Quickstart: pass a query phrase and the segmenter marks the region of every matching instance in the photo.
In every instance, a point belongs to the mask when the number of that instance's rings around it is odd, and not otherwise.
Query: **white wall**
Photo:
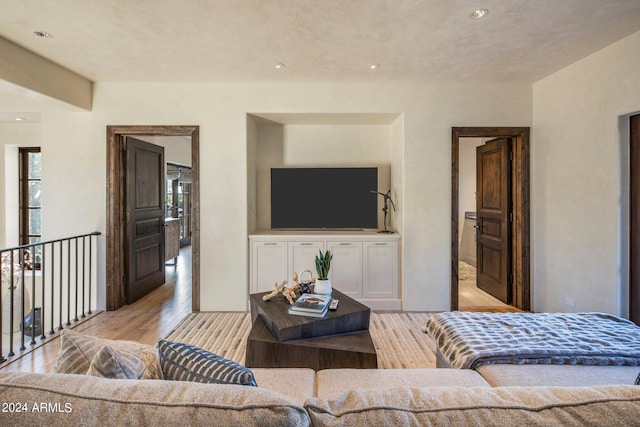
[[[18,147],[42,147],[42,225],[43,241],[73,236],[97,230],[104,232],[104,226],[99,224],[100,218],[93,203],[104,204],[95,196],[105,197],[104,185],[96,187],[94,183],[96,176],[85,166],[93,163],[88,160],[95,151],[102,148],[95,144],[85,144],[74,114],[61,113],[55,110],[43,114],[42,123],[12,123],[0,125],[0,162],[3,166],[0,175],[0,246],[4,248],[18,245],[19,236],[18,223]],[[67,275],[60,286],[59,275],[52,276],[49,269],[45,279],[46,297],[42,298],[40,284],[36,289],[36,306],[44,306],[45,313],[53,312],[50,303],[52,293],[55,301],[62,300],[62,307],[53,308],[55,325],[51,326],[48,314],[45,320],[45,331],[67,321],[66,301],[81,301],[80,295],[84,296],[85,302],[89,300],[89,292],[75,294],[75,286],[67,286]],[[84,267],[92,271],[91,283],[96,284],[99,268],[104,276],[104,258],[98,264],[94,245],[92,264],[89,268],[88,256]],[[56,245],[55,262],[51,258],[51,247],[47,246],[46,265],[67,265],[67,260],[60,261],[60,251]],[[75,281],[75,250],[72,244],[70,264],[71,268],[71,281]],[[95,287],[91,293],[92,309],[98,304]],[[42,283],[41,272],[35,272],[37,283]],[[100,293],[104,302],[104,278],[101,282],[102,289]],[[75,315],[75,306],[68,310],[72,319]],[[30,272],[25,280],[30,284],[32,279]],[[80,252],[83,246],[82,241],[78,241]],[[85,274],[80,266],[78,274]],[[73,149],[65,148],[68,142]],[[78,306],[87,309],[89,304]],[[68,253],[66,243],[64,253]],[[90,240],[86,240],[85,245],[89,244]],[[46,130],[50,131],[44,138]],[[61,312],[64,320],[59,318]],[[56,126],[51,125],[59,120]]]
[[[461,240],[465,214],[468,211],[476,211],[476,147],[483,144],[483,138],[460,138],[459,151],[459,216],[459,237]]]
[[[0,164],[2,168],[0,172],[0,214],[0,249],[19,245],[19,184],[18,147],[39,147],[41,143],[41,127],[39,123],[1,123],[0,128]]]
[[[394,114],[401,116],[391,127],[392,174],[401,174],[402,188],[397,190],[402,232],[402,263],[404,310],[447,310],[450,304],[450,228],[451,126],[529,126],[532,118],[532,94],[530,84],[421,85],[417,84],[182,84],[101,83],[95,85],[93,111],[87,113],[45,109],[42,114],[42,142],[44,162],[44,226],[50,239],[95,230],[105,231],[106,215],[106,125],[200,125],[201,196],[201,310],[245,310],[248,290],[248,231],[251,227],[248,191],[254,191],[248,184],[255,129],[247,123],[247,112],[347,113]],[[105,298],[105,270],[103,261],[98,269],[99,291],[98,304],[103,307]],[[99,256],[104,257],[104,239],[99,239]]]
[[[365,165],[385,163],[389,162],[391,152],[390,145],[390,128],[386,125],[288,125],[284,127],[284,165],[297,165],[326,166],[335,165],[337,161],[344,163]]]
[[[392,113],[400,115],[392,127],[392,176],[401,175],[397,198],[401,212],[394,225],[402,231],[403,298],[405,310],[444,310],[449,309],[451,126],[532,126],[531,164],[532,210],[532,279],[533,307],[536,311],[601,311],[625,314],[625,214],[625,147],[629,140],[623,124],[629,114],[640,111],[640,33],[636,33],[534,84],[475,84],[461,85],[397,84],[178,84],[102,83],[95,86],[92,112],[71,112],[2,93],[0,105],[4,110],[42,111],[41,130],[31,136],[40,140],[43,154],[43,230],[46,240],[105,228],[106,125],[200,125],[201,205],[202,310],[245,310],[246,304],[248,265],[247,233],[255,226],[250,220],[252,194],[250,166],[256,163],[257,128],[247,123],[247,112],[344,113]],[[105,273],[104,242],[101,238],[98,250],[99,304],[104,305]],[[0,243],[6,243],[5,182],[1,183]],[[9,144],[7,134],[24,129],[0,127],[0,147]],[[565,306],[565,298],[576,300],[575,308]]]
[[[242,310],[246,309],[248,265],[247,236],[248,212],[247,111],[272,112],[380,113],[399,112],[404,113],[403,176],[403,228],[404,308],[410,310],[440,310],[449,308],[449,283],[450,151],[452,126],[527,126],[531,120],[531,87],[526,85],[448,85],[352,84],[348,85],[298,84],[129,84],[105,83],[96,85],[91,123],[71,145],[89,144],[100,152],[83,167],[84,171],[94,175],[97,183],[104,184],[105,126],[111,124],[196,124],[200,125],[201,184],[201,258],[201,310]],[[104,185],[87,213],[104,223]],[[179,110],[172,105],[183,105]]]
[[[629,159],[624,155],[629,136],[619,128],[620,118],[640,109],[640,31],[534,84],[533,90],[532,197],[532,233],[534,292],[534,310],[539,311],[601,311],[623,315],[628,313],[625,252],[625,245],[628,226],[625,222],[625,166]],[[565,298],[575,300],[575,307],[565,305]]]
[[[248,219],[250,195],[251,161],[257,130],[247,123],[247,112],[344,113],[396,113],[402,116],[392,127],[392,174],[402,174],[397,199],[401,206],[402,258],[404,310],[444,310],[449,309],[451,126],[532,126],[531,154],[532,276],[533,308],[537,311],[601,311],[625,314],[625,229],[624,156],[627,137],[621,124],[629,113],[640,111],[640,33],[636,33],[534,84],[470,84],[466,85],[370,84],[181,84],[104,83],[95,85],[93,111],[78,114],[42,105],[41,145],[43,150],[43,230],[47,239],[95,230],[105,231],[106,125],[199,125],[201,165],[202,310],[245,310],[248,267],[247,234],[252,225]],[[15,97],[0,93],[0,107],[20,108]],[[104,304],[104,261],[99,264],[99,304]],[[565,298],[576,300],[575,308],[565,306]],[[104,240],[100,240],[99,255],[104,257]]]
[[[402,205],[404,186],[404,171],[403,167],[404,143],[404,118],[401,114],[391,125],[391,170],[390,174],[391,188],[391,199],[396,205],[396,210],[390,207],[388,213],[388,228],[402,234],[403,228],[402,220],[403,216],[398,208]]]
[[[106,215],[106,128],[93,132],[92,125],[93,113],[85,112],[76,113],[45,107],[42,114],[42,190],[43,194],[42,213],[43,240],[47,241],[97,231],[105,233]],[[94,256],[98,262],[91,272],[97,278],[92,282],[97,284],[98,290],[91,295],[99,309],[105,308],[105,244],[104,237],[98,237]]]
[[[250,188],[255,187],[255,211],[250,209],[251,213],[256,215],[255,218],[250,218],[249,221],[255,224],[257,230],[269,229],[271,223],[270,208],[271,204],[270,195],[270,168],[275,167],[284,167],[283,153],[284,149],[284,124],[261,124],[257,126],[255,153],[255,161],[248,164],[248,168],[254,167],[255,170],[251,177],[256,180],[248,184]]]
[[[18,224],[18,191],[17,187],[18,173],[17,159],[18,155],[18,146],[42,146],[42,130],[40,122],[40,112],[44,107],[42,102],[35,99],[22,89],[16,92],[1,89],[0,94],[0,108],[6,118],[17,117],[29,118],[29,121],[21,122],[0,123],[0,247],[4,248],[16,245],[19,239]],[[59,103],[56,104],[59,109]],[[15,184],[11,181],[15,180]]]
[[[378,190],[385,193],[390,187],[390,171],[392,146],[390,125],[300,124],[265,124],[259,126],[255,166],[256,170],[256,212],[258,229],[269,229],[271,222],[270,214],[271,203],[270,168],[294,167],[378,167]],[[311,191],[307,194],[300,194],[298,200],[291,200],[292,206],[309,206],[316,202]],[[383,215],[379,214],[378,228],[383,228]],[[379,212],[383,206],[383,198],[379,197]]]
[[[164,147],[164,152],[165,162],[190,167],[192,162],[191,155],[191,138],[182,136],[151,136],[139,136],[136,138],[150,143]]]
[[[249,235],[257,230],[257,170],[258,136],[258,125],[252,117],[247,116],[246,124],[247,128],[247,203],[248,207],[247,210],[248,216],[247,231]]]

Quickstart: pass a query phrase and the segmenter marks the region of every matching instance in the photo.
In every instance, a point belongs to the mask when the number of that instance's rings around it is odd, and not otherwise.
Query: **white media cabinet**
[[[400,235],[396,233],[392,234],[384,234],[366,231],[277,231],[267,230],[249,235],[250,247],[250,293],[269,291],[273,289],[276,282],[286,280],[290,286],[293,282],[293,273],[309,269],[316,278],[314,259],[319,250],[330,250],[333,256],[329,277],[333,287],[374,309],[383,310],[401,310],[402,306],[399,287]]]

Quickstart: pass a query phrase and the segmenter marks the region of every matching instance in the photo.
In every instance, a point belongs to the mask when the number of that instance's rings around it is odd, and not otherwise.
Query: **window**
[[[20,227],[19,239],[21,245],[36,243],[41,242],[42,233],[41,222],[41,156],[40,147],[19,148],[20,165],[19,170],[19,196],[20,200],[19,205],[19,217]]]

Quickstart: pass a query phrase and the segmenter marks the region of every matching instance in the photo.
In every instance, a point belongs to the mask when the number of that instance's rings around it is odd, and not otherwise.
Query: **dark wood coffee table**
[[[261,300],[267,292],[250,295],[251,314],[253,325],[248,338],[245,363],[247,367],[307,367],[316,370],[335,368],[377,368],[377,355],[369,331],[370,309],[362,304],[334,289],[332,297],[341,300],[337,310],[328,312],[324,318],[288,315],[289,302],[280,295],[269,301]]]

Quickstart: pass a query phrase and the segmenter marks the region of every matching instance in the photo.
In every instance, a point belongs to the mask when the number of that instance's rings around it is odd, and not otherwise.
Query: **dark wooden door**
[[[507,304],[511,304],[512,295],[510,279],[511,273],[511,239],[510,226],[511,204],[510,155],[511,141],[508,137],[492,140],[483,145],[476,148],[477,178],[476,200],[477,220],[477,286],[481,289]]]
[[[629,286],[630,290],[629,297],[629,314],[631,320],[640,326],[640,115],[635,115],[630,118],[630,198],[629,202],[630,206],[630,249],[629,258],[630,262],[629,281]]]
[[[165,283],[165,234],[164,230],[165,216],[164,147],[127,137],[125,141],[126,149],[126,178],[125,176],[127,234],[126,239],[126,286],[125,290],[127,303],[130,304]]]

